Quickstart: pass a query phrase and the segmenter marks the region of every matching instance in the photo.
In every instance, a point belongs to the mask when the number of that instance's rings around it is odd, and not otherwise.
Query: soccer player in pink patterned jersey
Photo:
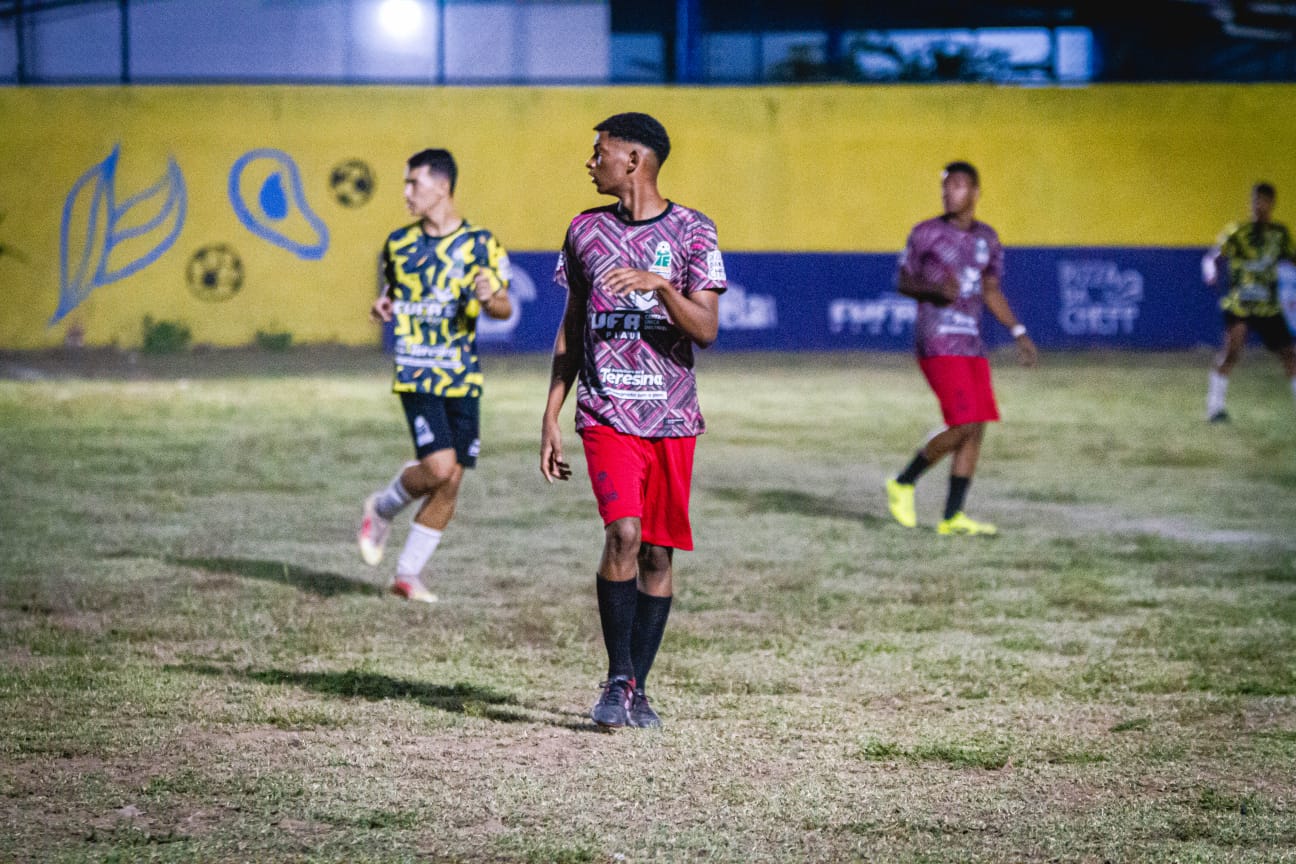
[[[693,346],[708,347],[717,337],[719,294],[725,290],[725,273],[714,224],[705,215],[663,198],[657,188],[658,171],[670,152],[670,141],[660,122],[645,114],[624,112],[597,124],[593,154],[585,165],[599,193],[617,198],[616,203],[581,213],[570,223],[554,279],[568,290],[566,309],[555,339],[550,386],[541,429],[540,471],[548,481],[569,479],[572,471],[564,458],[558,415],[574,382],[578,382],[576,422],[606,537],[596,579],[599,612],[608,660],[607,677],[590,717],[603,728],[661,725],[643,690],[662,638],[673,595],[673,550],[693,548],[688,508],[695,439],[705,428],[696,393]]]
[[[931,436],[902,473],[886,483],[889,509],[898,523],[911,528],[917,525],[914,501],[915,482],[927,469],[948,454],[953,454],[947,499],[938,533],[956,535],[997,534],[995,525],[970,519],[962,509],[979,456],[986,422],[999,420],[980,328],[984,308],[1012,332],[1022,365],[1034,366],[1038,353],[1024,326],[1016,319],[1000,287],[1004,252],[996,232],[990,226],[975,219],[975,208],[980,196],[979,173],[970,163],[960,161],[947,164],[942,175],[943,215],[919,223],[911,231],[899,264],[898,291],[919,301],[915,333],[919,364],[939,402],[946,425]]]

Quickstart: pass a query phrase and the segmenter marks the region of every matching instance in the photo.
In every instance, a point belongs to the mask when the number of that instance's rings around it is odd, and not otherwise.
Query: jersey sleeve
[[[897,283],[901,274],[913,279],[918,278],[922,258],[921,235],[920,228],[916,227],[909,232],[906,243],[897,260]]]
[[[472,264],[469,274],[472,278],[463,289],[465,301],[462,312],[466,318],[478,318],[482,311],[482,303],[475,295],[475,278],[478,272],[485,274],[494,293],[508,288],[510,277],[508,256],[503,247],[489,230],[479,229],[473,232],[471,252]]]
[[[581,261],[576,253],[572,239],[572,234],[570,226],[559,254],[553,279],[556,284],[570,292],[586,296],[589,292],[589,282],[585,275]]]
[[[505,290],[509,287],[511,280],[511,265],[507,252],[497,238],[490,231],[482,231],[478,239],[477,247],[474,251],[479,265],[484,269],[494,291]]]
[[[1283,239],[1280,257],[1289,261],[1296,261],[1296,241],[1293,240],[1293,236],[1290,230],[1283,226]]]
[[[379,263],[380,277],[383,282],[383,294],[390,296],[396,284],[395,262],[392,253],[392,243],[389,239],[384,241],[379,257]]]
[[[706,290],[722,293],[727,290],[727,280],[722,254],[719,248],[717,231],[713,222],[703,217],[694,227],[689,237],[688,276],[685,294]]]
[[[1230,222],[1221,232],[1216,243],[1222,256],[1229,259],[1233,259],[1239,257],[1239,226]]]
[[[997,234],[992,234],[989,243],[989,261],[984,271],[984,276],[1002,280],[1004,267],[1004,247]]]

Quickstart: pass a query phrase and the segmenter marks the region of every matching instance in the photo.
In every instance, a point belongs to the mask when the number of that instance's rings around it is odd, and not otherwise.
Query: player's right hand
[[[393,316],[393,302],[385,293],[374,301],[369,312],[370,319],[375,323],[386,323],[391,321]]]
[[[961,291],[961,286],[957,277],[952,273],[948,273],[945,279],[934,286],[938,297],[938,305],[945,305],[955,302],[960,297]]]
[[[570,466],[563,458],[561,434],[556,421],[552,422],[547,420],[542,425],[541,449],[540,458],[540,471],[547,481],[551,483],[555,480],[569,480],[572,473]]]

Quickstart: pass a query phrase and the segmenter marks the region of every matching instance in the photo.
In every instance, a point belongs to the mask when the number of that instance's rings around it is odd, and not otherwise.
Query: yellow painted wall
[[[374,256],[386,232],[408,221],[400,191],[404,158],[425,146],[447,146],[460,160],[459,207],[468,218],[488,226],[513,250],[555,250],[573,213],[600,203],[583,170],[597,121],[620,110],[646,110],[665,122],[675,147],[661,179],[664,193],[708,213],[718,223],[722,247],[737,251],[894,251],[914,222],[939,211],[938,168],[951,158],[971,159],[983,172],[982,216],[1012,245],[1185,247],[1207,245],[1226,220],[1245,216],[1250,183],[1264,177],[1279,186],[1279,219],[1296,184],[1296,86],[1142,85],[1034,89],[975,86],[936,87],[652,88],[111,87],[0,88],[0,349],[59,345],[73,328],[90,344],[138,345],[143,316],[187,322],[199,344],[244,345],[258,330],[291,332],[296,341],[371,342],[375,334],[364,313],[375,289]],[[60,234],[66,200],[75,181],[119,146],[117,205],[156,183],[172,158],[184,176],[188,210],[175,244],[134,275],[95,288],[63,320],[49,326],[60,299]],[[321,259],[308,261],[255,235],[238,221],[227,190],[231,165],[257,147],[284,151],[299,168],[308,207],[328,226],[329,246]],[[196,249],[226,243],[243,259],[244,283],[237,295],[219,304],[197,298],[186,283],[186,266]],[[333,165],[357,157],[377,171],[376,196],[368,205],[350,210],[332,198],[327,180]],[[90,196],[73,206],[72,246],[96,248],[89,228]],[[116,263],[142,255],[162,228],[119,244]],[[312,235],[295,211],[281,221],[284,232]]]

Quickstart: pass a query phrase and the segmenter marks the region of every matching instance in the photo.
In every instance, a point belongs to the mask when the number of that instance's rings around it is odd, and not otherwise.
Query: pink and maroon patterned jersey
[[[643,437],[689,437],[703,433],[705,425],[697,399],[692,340],[671,321],[655,295],[635,292],[617,298],[601,288],[607,272],[626,266],[662,275],[685,296],[701,290],[726,291],[726,278],[714,223],[701,212],[671,202],[660,216],[635,223],[618,216],[619,204],[596,208],[578,215],[571,223],[558,263],[554,281],[570,291],[570,302],[585,302],[586,318],[583,362],[578,381],[576,429],[605,424],[623,433]]]
[[[1003,267],[1003,248],[995,231],[983,222],[974,222],[970,230],[965,231],[955,226],[942,216],[923,221],[913,228],[898,264],[902,271],[927,283],[943,282],[953,273],[961,286],[958,300],[944,306],[925,301],[919,302],[915,331],[916,348],[918,356],[982,356],[985,352],[980,327],[984,309],[982,282],[985,277],[1001,278]]]

